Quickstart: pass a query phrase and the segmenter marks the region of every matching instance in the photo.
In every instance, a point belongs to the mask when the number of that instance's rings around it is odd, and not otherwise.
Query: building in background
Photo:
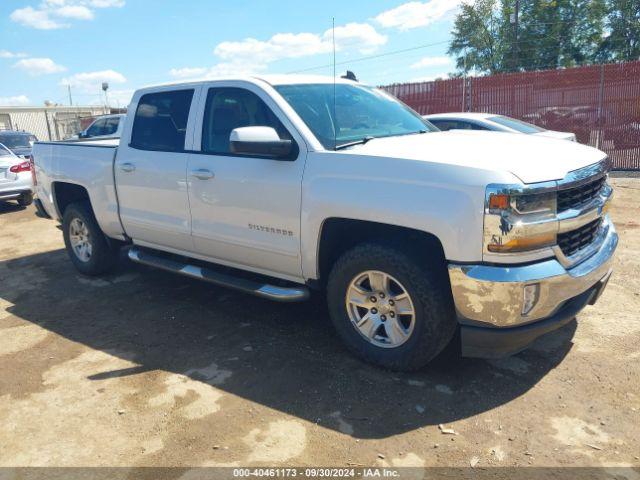
[[[48,141],[56,141],[68,138],[84,129],[97,116],[110,113],[122,113],[123,109],[106,109],[102,106],[45,106],[41,107],[25,106],[0,106],[0,130],[23,130],[34,134],[39,140]]]

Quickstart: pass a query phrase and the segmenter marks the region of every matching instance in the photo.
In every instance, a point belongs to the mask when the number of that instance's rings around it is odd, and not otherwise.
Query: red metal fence
[[[521,119],[548,129],[575,132],[579,142],[594,146],[606,152],[612,160],[615,169],[640,170],[640,61],[626,63],[598,65],[556,70],[504,74],[463,79],[459,78],[421,83],[395,84],[384,88],[422,114],[468,111],[502,114]]]

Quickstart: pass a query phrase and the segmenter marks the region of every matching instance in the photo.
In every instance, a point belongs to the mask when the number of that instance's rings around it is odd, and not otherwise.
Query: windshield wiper
[[[398,136],[402,136],[420,134],[424,134],[429,132],[429,130],[419,130],[419,131],[404,133],[374,137],[375,136],[366,136],[361,139],[354,141],[341,144],[335,146],[335,150],[343,149],[352,146],[362,144],[366,144],[367,142],[376,138],[386,138]]]
[[[335,146],[335,150],[338,150],[346,148],[352,146],[361,144],[365,144],[371,140],[372,140],[376,137],[370,136],[366,136],[361,139],[354,141],[345,143],[338,145]]]

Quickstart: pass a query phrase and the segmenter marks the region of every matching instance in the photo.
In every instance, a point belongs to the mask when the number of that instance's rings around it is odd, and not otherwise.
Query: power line
[[[354,59],[338,62],[334,65],[345,65],[390,56],[412,51],[422,49],[447,43],[449,42],[448,40],[429,44],[418,45],[414,47],[398,50],[386,52],[379,54],[360,57]],[[287,72],[290,74],[301,73],[326,68],[332,67],[332,64],[323,64],[325,65],[320,65],[303,69]]]

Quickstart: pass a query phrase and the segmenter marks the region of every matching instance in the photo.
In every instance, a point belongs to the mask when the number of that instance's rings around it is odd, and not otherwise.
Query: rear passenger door
[[[169,250],[191,251],[193,246],[186,175],[189,154],[185,151],[191,148],[193,126],[199,89],[195,88],[173,89],[143,94],[137,103],[133,121],[127,125],[118,149],[115,165],[115,177],[122,223],[126,232],[137,244]]]

